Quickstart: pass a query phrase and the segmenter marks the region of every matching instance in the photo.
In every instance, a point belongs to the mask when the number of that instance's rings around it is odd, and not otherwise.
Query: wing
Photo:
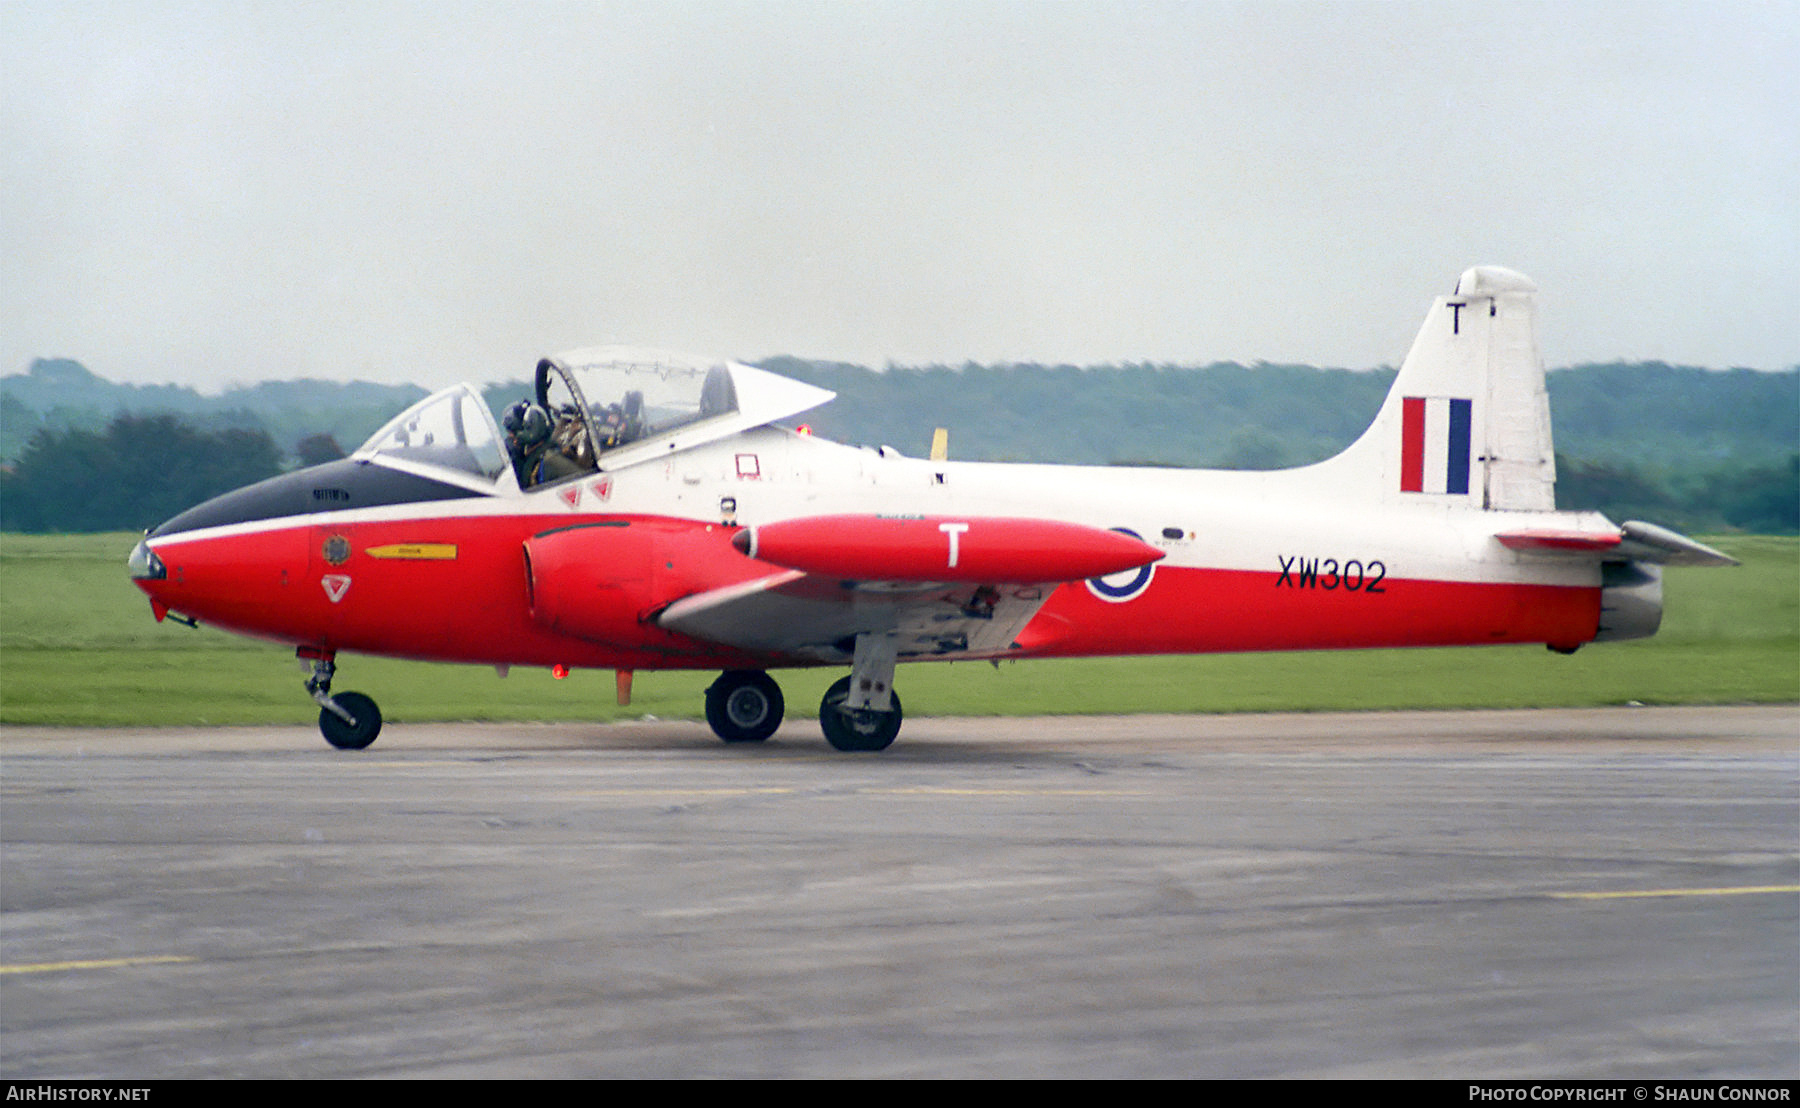
[[[1120,572],[1160,559],[1164,553],[1130,535],[1057,521],[1009,518],[895,517],[841,515],[786,521],[740,532],[733,541],[742,552],[782,569],[760,578],[683,598],[657,613],[656,624],[670,631],[755,652],[841,662],[852,655],[857,634],[892,634],[900,658],[952,655],[975,658],[1003,655],[1059,583]]]

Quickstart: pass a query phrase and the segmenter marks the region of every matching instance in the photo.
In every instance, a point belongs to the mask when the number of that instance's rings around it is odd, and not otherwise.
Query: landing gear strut
[[[320,651],[302,647],[296,652],[299,657],[312,662],[312,673],[305,684],[313,699],[321,705],[319,727],[326,740],[338,749],[364,749],[376,740],[382,725],[382,716],[375,702],[368,696],[355,692],[347,692],[332,696],[330,692],[331,682],[335,673],[334,652]]]
[[[772,735],[781,723],[785,708],[784,697],[775,681],[761,670],[735,670],[724,672],[705,692],[706,718],[717,735],[727,743],[760,742]]]
[[[854,678],[846,676],[834,683],[822,698],[819,713],[821,726],[830,745],[841,752],[873,752],[886,749],[897,736],[902,720],[902,709],[898,695],[890,692],[891,709],[886,712],[846,707]]]
[[[856,636],[853,651],[852,673],[833,684],[820,701],[820,722],[826,738],[835,749],[848,752],[871,752],[886,749],[898,734],[903,716],[901,702],[892,685],[897,659],[896,641],[890,635],[865,633]]]

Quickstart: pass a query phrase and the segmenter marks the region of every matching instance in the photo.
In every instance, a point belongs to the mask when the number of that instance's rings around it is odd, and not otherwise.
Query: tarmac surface
[[[0,1075],[6,1078],[427,1077],[1085,1077],[1790,1078],[1800,1077],[1800,708],[1788,707],[1022,719],[914,719],[884,754],[833,754],[804,717],[759,747],[725,746],[692,721],[596,725],[392,725],[364,752],[331,751],[311,727],[101,731],[37,728],[0,729]]]

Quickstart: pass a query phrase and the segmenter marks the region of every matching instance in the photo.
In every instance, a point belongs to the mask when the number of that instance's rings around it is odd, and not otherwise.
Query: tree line
[[[0,471],[0,530],[31,532],[142,530],[222,492],[280,473],[283,455],[266,431],[235,428],[202,430],[171,414],[143,416],[119,415],[100,430],[38,430],[15,465]]]
[[[1369,424],[1393,380],[1393,370],[1358,371],[1267,365],[1077,367],[1022,365],[871,369],[777,357],[762,367],[837,391],[837,401],[804,416],[823,437],[924,454],[935,426],[949,428],[951,457],[960,459],[1267,469],[1319,461],[1348,445]],[[1648,519],[1691,531],[1800,532],[1800,370],[1764,373],[1639,364],[1584,367],[1551,372],[1548,383],[1558,451],[1558,506],[1603,511],[1615,519]],[[37,398],[10,376],[0,397],[0,422],[23,442],[10,465],[0,465],[0,529],[26,531],[140,530],[209,497],[299,465],[337,458],[425,391],[411,386],[371,386],[372,394],[318,382],[264,383],[200,412],[120,413],[71,425],[39,417],[21,397]],[[495,412],[531,390],[523,380],[490,385],[483,392]],[[278,436],[247,402],[251,395],[271,399],[290,414]],[[91,386],[96,379],[71,363],[42,374],[48,385]],[[355,412],[329,405],[353,395],[360,398]]]
[[[278,474],[290,465],[267,432],[232,428],[205,430],[166,415],[117,417],[102,430],[38,431],[16,465],[0,469],[0,531],[67,532],[144,529],[214,495]],[[1782,462],[1763,465],[1726,465],[1661,477],[1631,466],[1558,457],[1557,501],[1560,508],[1601,510],[1617,520],[1642,518],[1694,531],[1734,530],[1789,534],[1800,532],[1800,452]],[[334,439],[319,433],[296,444],[301,461],[313,465],[342,455]]]

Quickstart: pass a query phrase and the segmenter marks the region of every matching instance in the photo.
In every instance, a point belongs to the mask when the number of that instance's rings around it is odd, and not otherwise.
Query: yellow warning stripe
[[[368,548],[363,552],[371,557],[381,559],[420,560],[455,560],[459,551],[455,544],[433,543],[401,543]]]
[[[1759,894],[1800,892],[1800,885],[1770,885],[1760,886],[1672,889],[1640,890],[1605,892],[1564,892],[1546,894],[1553,898],[1562,899],[1608,899]]]
[[[188,963],[196,961],[192,956],[145,956],[122,958],[5,965],[0,965],[0,974],[53,972],[60,971],[116,968],[142,965]]]

